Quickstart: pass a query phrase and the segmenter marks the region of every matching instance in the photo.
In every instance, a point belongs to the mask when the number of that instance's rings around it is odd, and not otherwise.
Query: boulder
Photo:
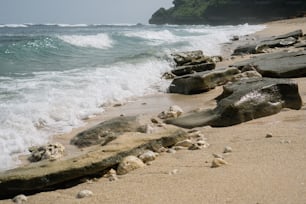
[[[227,69],[221,69],[210,71],[196,73],[180,77],[176,77],[172,82],[169,88],[169,92],[172,93],[176,93],[188,95],[191,94],[196,94],[208,91],[214,88],[219,85],[223,85],[234,78],[234,75],[240,73],[238,69],[234,68],[229,68]]]
[[[119,136],[125,132],[135,132],[142,131],[142,124],[140,124],[139,119],[135,116],[125,116],[123,117],[118,117],[101,123],[93,127],[78,134],[71,140],[71,144],[75,145],[81,148],[99,144],[104,145],[105,145],[115,139]]]
[[[175,62],[177,66],[181,66],[186,64],[187,63],[193,62],[196,61],[201,60],[201,62],[205,62],[206,61],[202,51],[201,50],[197,50],[195,51],[183,52],[173,53],[172,55]]]
[[[304,49],[303,51],[293,52],[279,52],[260,56],[239,62],[234,64],[233,66],[239,68],[237,69],[241,69],[248,65],[253,65],[258,72],[264,77],[282,78],[305,77],[306,75],[306,52]]]
[[[199,63],[201,64],[192,65],[180,66],[173,70],[171,70],[172,74],[176,75],[177,76],[181,76],[194,73],[195,72],[201,72],[209,70],[211,70],[215,69],[216,66],[215,63]]]
[[[226,85],[222,94],[217,99],[217,107],[212,110],[207,110],[200,112],[194,113],[175,119],[165,121],[165,123],[171,124],[186,128],[191,128],[209,125],[215,127],[224,127],[234,125],[254,119],[271,115],[280,112],[282,108],[289,108],[297,110],[301,108],[302,104],[302,101],[298,91],[298,85],[290,80],[285,79],[258,78],[260,79],[249,79],[236,82]]]

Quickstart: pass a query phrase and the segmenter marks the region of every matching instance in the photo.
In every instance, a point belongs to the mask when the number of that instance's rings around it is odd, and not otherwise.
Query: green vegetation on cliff
[[[217,25],[228,24],[253,23],[260,23],[262,22],[286,18],[299,15],[306,13],[306,1],[300,0],[292,0],[290,1],[284,0],[215,0],[173,0],[174,7],[167,9],[161,8],[153,14],[149,22],[152,24],[207,24]]]

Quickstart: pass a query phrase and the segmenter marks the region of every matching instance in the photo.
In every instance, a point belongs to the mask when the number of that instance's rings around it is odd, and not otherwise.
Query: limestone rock
[[[233,80],[234,76],[235,75],[239,73],[239,70],[235,68],[230,68],[226,69],[220,69],[211,71],[201,72],[183,76],[184,77],[176,77],[172,82],[169,88],[169,92],[172,93],[176,93],[188,95],[191,94],[195,94],[205,92],[216,87],[216,86],[223,85],[232,80]]]
[[[30,153],[31,151],[31,155],[28,159],[32,162],[37,162],[43,160],[49,160],[53,161],[63,157],[65,149],[65,148],[62,144],[58,143],[53,143],[55,144],[48,144],[44,146],[36,146],[29,148]]]
[[[188,65],[176,67],[176,69],[170,71],[176,76],[181,76],[194,73],[195,72],[201,72],[215,69],[216,66],[215,63],[200,63],[202,64]]]
[[[123,175],[128,173],[136,169],[144,167],[145,165],[142,160],[141,160],[135,156],[127,156],[120,162],[117,170],[117,174],[119,175]]]
[[[216,158],[212,161],[211,168],[217,168],[222,166],[228,164],[224,159],[218,158]]]
[[[282,78],[286,78],[305,77],[306,75],[306,52],[304,49],[303,51],[291,52],[279,52],[255,57],[257,58],[253,58],[240,62],[236,63],[232,65],[240,69],[248,65],[253,65],[260,74],[264,77]]]
[[[195,50],[197,51],[183,52],[173,53],[172,55],[177,66],[181,66],[196,60],[199,60],[204,58],[203,52],[200,50]],[[204,59],[203,61],[205,61]]]
[[[75,145],[81,148],[82,147],[86,147],[99,144],[104,145],[105,145],[115,139],[119,136],[125,132],[135,132],[142,131],[142,125],[139,120],[136,116],[126,116],[121,117],[118,117],[101,123],[93,127],[78,134],[71,140],[71,144]]]
[[[21,194],[16,196],[11,200],[15,203],[18,204],[22,204],[27,202],[27,197],[25,195]]]
[[[178,106],[176,105],[172,105],[174,106],[168,107],[170,108],[166,111],[161,112],[158,116],[160,119],[178,118],[183,112],[183,110]]]
[[[83,190],[79,192],[76,197],[80,199],[83,198],[87,197],[91,197],[93,194],[93,192],[89,190]]]
[[[256,71],[246,71],[241,73],[240,73],[234,76],[234,80],[232,81],[238,81],[246,79],[257,78],[262,78],[262,75]]]
[[[302,101],[298,91],[298,86],[295,82],[285,79],[259,78],[261,79],[249,79],[236,82],[227,85],[223,87],[223,93],[217,97],[217,107],[212,110],[206,110],[189,114],[179,118],[166,120],[165,123],[171,124],[186,128],[194,128],[209,125],[215,127],[224,127],[233,125],[258,118],[275,114],[281,111],[282,108],[289,108],[299,110],[302,106]]]
[[[139,156],[139,160],[140,159],[145,163],[155,160],[158,155],[158,154],[150,150],[149,150],[145,152]]]

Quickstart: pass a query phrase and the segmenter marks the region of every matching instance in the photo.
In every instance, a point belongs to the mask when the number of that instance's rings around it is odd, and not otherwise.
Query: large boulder
[[[75,145],[79,147],[86,147],[99,144],[104,145],[105,145],[115,139],[120,135],[124,133],[125,132],[142,132],[142,125],[139,120],[140,119],[135,116],[130,116],[126,117],[118,117],[101,123],[93,127],[78,134],[71,140],[71,144]]]
[[[169,92],[172,93],[187,94],[185,95],[201,93],[207,91],[214,88],[219,85],[223,85],[229,81],[233,80],[235,75],[241,72],[236,68],[229,68],[227,69],[221,69],[210,71],[196,73],[175,78],[172,82],[169,88]]]
[[[306,77],[306,52],[304,49],[303,51],[293,52],[281,52],[269,54],[264,55],[253,58],[234,64],[233,66],[239,68],[237,69],[242,69],[246,66],[252,65],[263,77],[285,78],[302,77]]]
[[[217,99],[217,107],[212,110],[207,110],[200,112],[194,113],[175,119],[164,121],[167,123],[186,128],[191,128],[209,125],[215,127],[224,127],[237,124],[258,118],[271,115],[280,112],[282,108],[300,109],[302,105],[302,101],[298,91],[298,85],[292,81],[283,79],[258,78],[256,79],[249,79],[236,82],[224,86],[224,91]]]

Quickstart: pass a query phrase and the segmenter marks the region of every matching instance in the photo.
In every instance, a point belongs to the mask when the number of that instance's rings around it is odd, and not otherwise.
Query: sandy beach
[[[119,176],[119,180],[114,182],[102,177],[79,184],[69,188],[47,192],[43,192],[28,196],[28,203],[32,204],[71,203],[185,203],[248,204],[306,204],[306,139],[305,135],[306,125],[306,78],[292,79],[299,84],[299,92],[304,103],[301,110],[284,109],[278,114],[254,120],[230,127],[220,128],[205,127],[196,129],[202,132],[211,146],[197,151],[181,150],[174,153],[161,153],[152,164],[123,176]],[[175,104],[179,106],[186,112],[194,110],[213,108],[217,104],[213,99],[222,93],[222,87],[218,87],[206,93],[188,96],[182,95],[161,93],[157,95],[144,97],[117,107],[108,107],[104,113],[97,117],[89,120],[87,126],[75,130],[68,134],[55,136],[54,141],[60,142],[65,145],[69,156],[82,152],[75,147],[69,144],[70,139],[77,133],[105,120],[122,115],[128,116],[141,114],[145,118],[155,117],[162,111]],[[306,33],[306,18],[297,18],[299,19],[286,20],[267,23],[264,30],[256,33],[251,37],[260,38],[287,33],[301,28]],[[219,168],[211,168],[212,154],[221,154],[226,146],[231,146],[233,152],[224,156],[228,164]],[[87,189],[93,192],[93,196],[83,199],[76,199],[78,191]],[[221,67],[227,66],[248,56],[225,60],[217,66]],[[4,204],[13,202],[10,200],[0,200]],[[272,134],[272,138],[266,138],[267,133]]]

